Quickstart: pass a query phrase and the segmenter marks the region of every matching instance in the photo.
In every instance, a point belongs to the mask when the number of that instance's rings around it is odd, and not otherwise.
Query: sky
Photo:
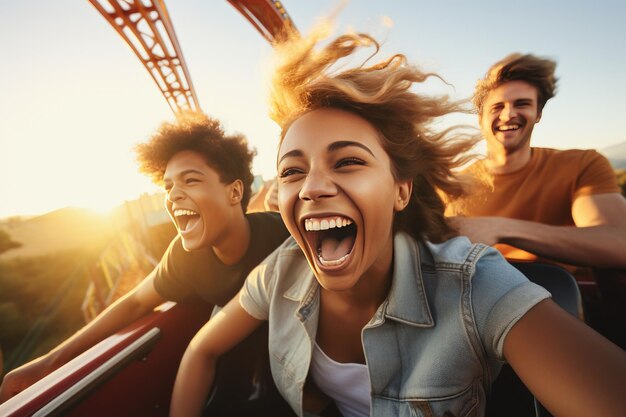
[[[137,171],[133,146],[148,139],[161,122],[176,119],[151,77],[124,41],[87,0],[0,1],[0,43],[3,55],[0,67],[0,217],[41,214],[67,206],[82,207],[103,211],[158,188]],[[622,120],[626,114],[626,3],[621,0],[590,1],[570,0],[487,1],[353,0],[343,8],[336,22],[336,35],[348,30],[371,33],[384,42],[381,59],[399,51],[423,69],[439,73],[451,86],[439,85],[435,91],[460,99],[471,96],[475,83],[492,63],[513,52],[533,53],[557,60],[558,95],[548,103],[533,136],[533,145],[557,148],[603,148],[626,141]],[[272,50],[267,41],[225,0],[164,0],[166,4],[203,111],[221,120],[228,132],[244,133],[258,153],[254,166],[255,173],[267,179],[274,177],[278,128],[267,116],[267,92]],[[306,33],[320,18],[329,14],[339,1],[284,0],[284,5],[298,29]],[[476,117],[470,116],[462,121],[476,125]]]

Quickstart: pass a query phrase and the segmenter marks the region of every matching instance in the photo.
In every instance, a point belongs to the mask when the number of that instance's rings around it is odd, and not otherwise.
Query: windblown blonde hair
[[[285,43],[277,46],[278,66],[273,78],[271,98],[271,116],[281,127],[281,142],[293,121],[305,113],[320,108],[336,108],[351,112],[369,121],[379,131],[381,143],[392,161],[392,173],[397,180],[413,179],[413,192],[408,206],[403,212],[396,214],[394,228],[406,231],[419,240],[442,241],[456,234],[444,217],[445,199],[452,201],[465,195],[466,183],[454,174],[454,170],[468,163],[473,156],[468,153],[479,139],[456,126],[442,131],[434,131],[430,126],[435,120],[452,112],[462,111],[461,106],[449,100],[447,96],[432,97],[411,92],[411,88],[431,77],[440,78],[436,74],[423,72],[408,63],[405,55],[397,54],[377,64],[367,66],[368,59],[359,66],[341,71],[331,69],[343,58],[349,57],[362,47],[373,47],[374,51],[370,58],[378,53],[380,45],[373,37],[365,34],[347,34],[339,37],[320,49],[316,47],[325,35],[318,31],[303,39],[291,34]]]

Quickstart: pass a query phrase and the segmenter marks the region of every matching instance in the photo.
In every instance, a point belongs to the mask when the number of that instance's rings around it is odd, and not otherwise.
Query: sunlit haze
[[[162,121],[175,118],[153,80],[123,40],[87,0],[4,1],[0,5],[0,33],[3,55],[0,71],[0,217],[39,214],[67,206],[84,207],[102,211],[157,188],[137,171],[132,146],[147,139]],[[626,64],[626,3],[617,0],[593,2],[573,0],[509,2],[483,1],[449,1],[445,2],[352,0],[339,15],[337,31],[352,30],[370,32],[385,40],[383,55],[401,51],[425,69],[439,72],[453,87],[440,86],[439,91],[460,99],[470,96],[475,83],[492,63],[512,52],[531,52],[558,60],[559,91],[555,99],[549,102],[533,137],[533,145],[561,148],[604,148],[626,140],[622,122],[626,109],[626,76],[622,75]],[[258,152],[254,171],[267,179],[274,175],[278,128],[268,119],[266,101],[270,46],[226,0],[165,0],[203,110],[224,122],[227,131],[244,133]],[[319,17],[331,12],[338,1],[284,1],[285,6],[299,30],[306,32]],[[465,121],[477,125],[474,116]]]

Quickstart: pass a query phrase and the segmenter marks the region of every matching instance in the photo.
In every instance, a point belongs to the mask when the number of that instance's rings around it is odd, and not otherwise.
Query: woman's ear
[[[238,179],[230,183],[230,203],[233,205],[240,204],[243,197],[244,191],[244,186],[242,180]]]
[[[397,190],[396,199],[394,203],[394,207],[395,211],[399,212],[403,210],[408,204],[411,196],[413,183],[412,180],[405,180],[397,182]]]

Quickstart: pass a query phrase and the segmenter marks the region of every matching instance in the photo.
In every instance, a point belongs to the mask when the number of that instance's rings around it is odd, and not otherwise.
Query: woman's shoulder
[[[422,263],[433,266],[441,265],[462,267],[469,265],[475,265],[478,260],[487,254],[493,254],[498,252],[489,246],[478,243],[473,243],[465,236],[458,236],[438,243],[427,241],[423,242],[420,246],[420,254]]]
[[[468,284],[473,287],[482,288],[483,281],[491,281],[496,280],[504,287],[514,287],[526,281],[525,277],[505,259],[499,251],[492,247],[481,243],[472,243],[466,236],[458,236],[440,243],[424,242],[420,248],[420,254],[422,269],[443,270],[447,271],[454,270],[464,272],[463,276],[470,280]]]
[[[273,258],[273,261],[276,262],[284,258],[304,259],[304,256],[300,248],[295,240],[292,236],[288,236],[281,245],[280,244],[268,258]]]
[[[259,264],[248,275],[240,296],[240,303],[248,313],[259,319],[267,320],[270,305],[283,305],[284,297],[291,292],[301,293],[300,288],[311,280],[305,278],[311,274],[308,263],[294,239],[289,237]]]
[[[280,245],[263,261],[253,270],[253,273],[263,276],[263,280],[269,285],[273,282],[272,286],[276,286],[280,281],[282,286],[290,284],[287,281],[293,280],[302,274],[302,272],[309,272],[309,267],[306,258],[294,238],[290,236]]]

